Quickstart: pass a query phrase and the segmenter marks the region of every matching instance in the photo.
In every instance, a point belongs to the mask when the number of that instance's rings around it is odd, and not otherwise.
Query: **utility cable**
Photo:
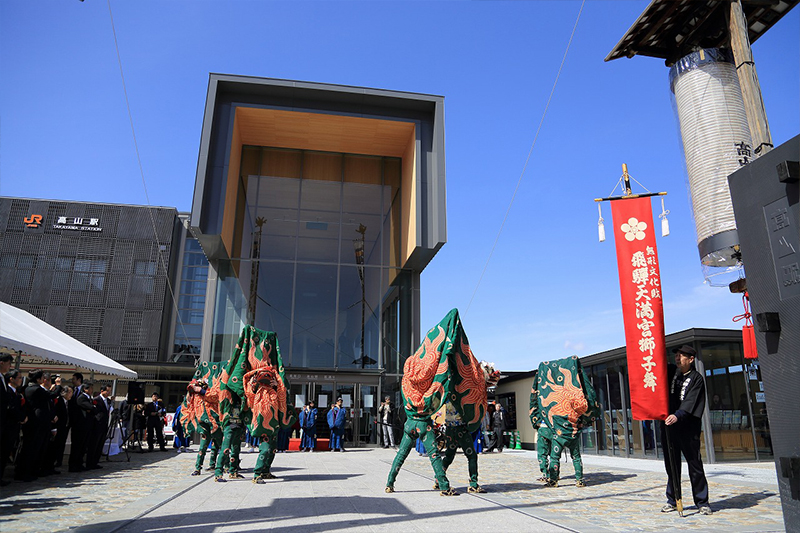
[[[120,73],[125,101],[134,144],[135,151],[143,187],[149,215],[157,247],[158,261],[164,272],[166,282],[175,310],[177,320],[183,334],[184,338],[188,340],[188,336],[183,322],[167,268],[163,256],[159,236],[154,219],[152,206],[150,202],[137,139],[123,70],[110,0],[107,0],[111,26]]]
[[[555,90],[565,63],[567,55],[574,37],[583,8],[585,4],[585,0],[583,0],[581,5],[560,65],[553,85],[544,110],[535,134],[532,144],[527,156],[521,173],[515,188],[510,202],[488,257],[464,314],[466,317],[487,269],[507,220],[530,159],[548,110]]]

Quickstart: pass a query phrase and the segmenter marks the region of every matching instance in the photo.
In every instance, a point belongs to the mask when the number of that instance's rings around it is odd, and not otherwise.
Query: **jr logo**
[[[33,228],[37,228],[41,225],[43,217],[37,214],[33,214],[28,217],[24,218],[24,222],[27,227]]]

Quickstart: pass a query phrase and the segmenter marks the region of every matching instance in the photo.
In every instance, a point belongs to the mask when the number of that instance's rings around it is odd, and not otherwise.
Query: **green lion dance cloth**
[[[548,434],[550,442],[549,465],[546,478],[549,485],[556,486],[558,481],[560,456],[564,448],[568,448],[572,454],[578,486],[583,486],[582,465],[580,457],[579,436],[581,429],[592,424],[600,414],[600,406],[593,388],[581,366],[577,355],[573,357],[540,363],[531,391],[530,410],[530,419],[534,428]],[[544,474],[546,459],[540,454],[540,464]]]
[[[394,492],[394,483],[403,463],[412,449],[417,438],[421,439],[429,457],[442,495],[456,495],[445,475],[441,457],[436,447],[431,416],[437,412],[445,401],[450,402],[457,412],[467,431],[471,433],[479,428],[487,407],[486,381],[483,370],[472,353],[457,310],[453,308],[442,321],[429,331],[418,350],[405,361],[401,387],[404,407],[407,417],[402,441],[388,476],[386,492]]]
[[[260,438],[259,454],[254,472],[254,483],[261,483],[274,477],[269,471],[274,458],[278,429],[289,428],[296,422],[295,409],[289,398],[289,385],[280,353],[276,334],[247,325],[243,329],[233,354],[226,368],[222,370],[220,402],[221,421],[232,445],[241,439],[238,429],[248,425],[252,436]]]
[[[213,467],[216,463],[218,451],[222,442],[223,434],[220,422],[220,408],[219,404],[220,388],[220,378],[222,371],[223,363],[206,361],[198,365],[194,376],[187,388],[187,393],[181,408],[181,417],[179,423],[184,427],[184,434],[189,435],[196,430],[202,437],[193,475],[200,474],[208,446],[211,445],[210,465]]]

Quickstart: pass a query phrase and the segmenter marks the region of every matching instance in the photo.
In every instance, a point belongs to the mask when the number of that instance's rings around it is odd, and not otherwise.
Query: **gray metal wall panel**
[[[46,319],[47,323],[61,330],[65,329],[67,312],[67,307],[63,306],[56,306],[50,305],[47,310]]]
[[[123,323],[125,311],[122,309],[106,309],[104,314],[101,344],[106,345],[119,345],[121,342]]]
[[[800,474],[793,479],[783,475],[781,461],[792,459],[800,462],[800,427],[797,416],[798,386],[800,377],[800,296],[782,298],[769,235],[777,230],[773,221],[766,219],[765,206],[786,197],[789,207],[785,221],[791,227],[789,242],[800,260],[799,232],[800,222],[798,183],[780,183],[775,166],[783,161],[800,161],[800,135],[755,160],[729,177],[730,188],[741,245],[753,315],[766,312],[779,313],[781,332],[755,332],[761,368],[785,524],[787,531],[800,531]],[[799,498],[792,499],[792,484]]]
[[[36,270],[34,274],[34,279],[33,286],[30,298],[30,303],[33,305],[45,305],[49,303],[52,287],[54,273],[52,271],[44,270]]]
[[[168,277],[172,275],[171,248],[177,214],[176,209],[8,198],[0,198],[0,241],[3,252],[0,256],[0,299],[41,316],[52,325],[97,349],[101,348],[114,358],[157,361],[159,337]],[[60,217],[98,218],[103,231],[66,230],[54,228]],[[27,228],[22,220],[31,214],[43,214],[43,224],[37,228]],[[142,332],[142,313],[147,313],[148,332]],[[163,247],[163,265],[159,254],[159,246]],[[143,337],[149,346],[141,347]],[[127,310],[132,318],[124,320]],[[131,292],[134,279],[138,283]],[[122,347],[123,337],[128,343]]]

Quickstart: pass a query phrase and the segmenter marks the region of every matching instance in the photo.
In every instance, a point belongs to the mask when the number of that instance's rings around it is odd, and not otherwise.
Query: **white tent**
[[[27,312],[0,301],[0,348],[5,348],[20,353],[34,356],[49,360],[73,365],[100,373],[122,378],[137,379],[137,373],[109,358]]]

